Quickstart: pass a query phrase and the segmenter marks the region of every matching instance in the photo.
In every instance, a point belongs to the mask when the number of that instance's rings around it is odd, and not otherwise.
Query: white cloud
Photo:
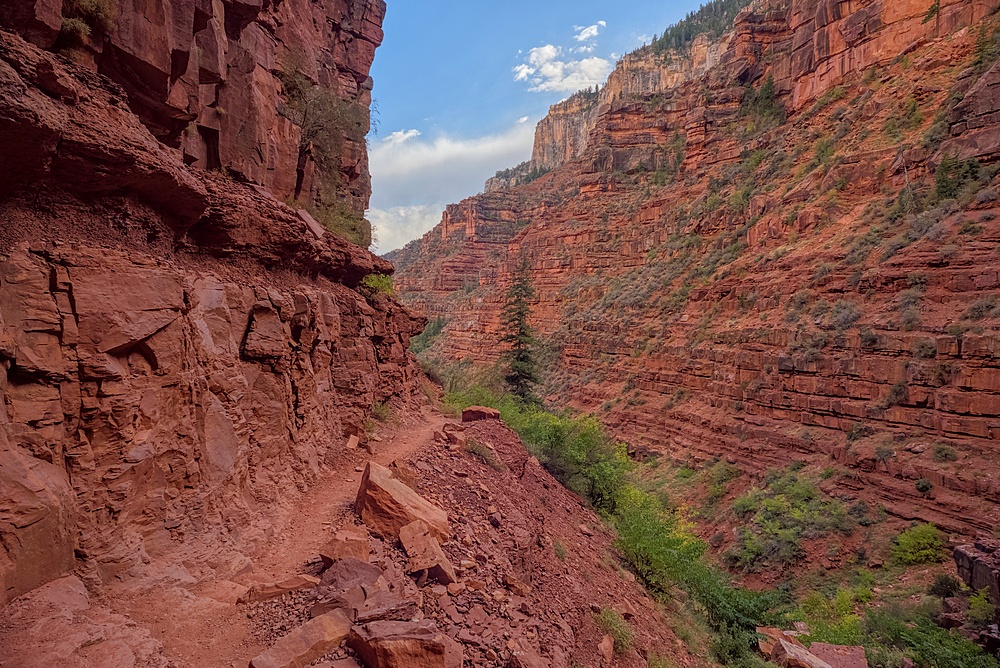
[[[587,27],[575,26],[574,27],[578,34],[574,36],[577,41],[584,41],[596,38],[598,36],[600,27],[606,27],[606,21],[599,21],[598,23]]]
[[[612,70],[612,63],[596,56],[579,60],[560,60],[562,49],[549,44],[531,49],[528,53],[526,62],[513,68],[516,81],[528,81],[531,85],[530,92],[571,92],[602,83]]]
[[[529,116],[525,116],[518,119],[517,123],[520,124],[526,123],[529,119]]]
[[[368,218],[379,227],[378,252],[396,249],[438,223],[445,203],[456,203],[482,190],[485,180],[499,170],[511,167],[530,158],[535,130],[530,124],[517,122],[501,134],[472,138],[461,138],[444,135],[431,139],[414,136],[404,142],[381,142],[370,149],[370,170],[374,189]]]
[[[591,45],[592,46],[581,46],[574,48],[570,49],[571,52],[580,53],[590,53],[595,50],[595,46]]]
[[[421,236],[441,221],[442,213],[449,202],[441,202],[432,204],[394,207],[387,210],[372,208],[366,212],[366,217],[372,224],[377,242],[373,248],[373,252],[381,253],[400,248],[410,241]]]
[[[388,136],[382,139],[383,142],[392,145],[403,143],[410,139],[417,137],[421,135],[420,131],[415,129],[409,130],[400,130],[392,133]]]

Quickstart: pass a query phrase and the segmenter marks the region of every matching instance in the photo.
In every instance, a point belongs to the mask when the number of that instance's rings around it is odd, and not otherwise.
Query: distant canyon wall
[[[903,227],[873,229],[865,207],[888,207],[908,183],[927,182],[944,156],[992,161],[1000,154],[995,88],[1000,66],[972,68],[979,23],[1000,3],[958,1],[930,10],[931,3],[794,3],[780,8],[743,11],[721,49],[705,52],[705,71],[691,78],[640,52],[611,75],[584,148],[572,142],[543,142],[564,164],[530,184],[476,196],[448,208],[441,225],[392,255],[404,301],[417,312],[449,322],[431,353],[444,361],[496,362],[502,301],[518,265],[526,257],[537,296],[532,323],[554,360],[548,384],[551,402],[595,413],[638,454],[652,452],[694,464],[724,458],[758,474],[798,458],[828,459],[852,472],[829,485],[845,495],[873,489],[889,512],[963,533],[992,532],[1000,517],[1000,480],[994,474],[999,434],[995,325],[968,321],[968,305],[1000,291],[995,269],[996,227],[970,223],[996,215],[989,190],[964,213],[940,212],[934,238],[903,239]],[[790,120],[771,132],[754,131],[740,109],[748,86],[756,92],[768,75]],[[921,110],[917,125],[891,140],[887,129],[908,103]],[[851,326],[839,329],[819,307],[857,309]],[[919,322],[903,325],[901,301],[918,293]],[[932,459],[934,441],[957,448],[959,465]],[[859,261],[845,257],[868,233],[874,248]],[[809,166],[823,139],[830,142],[828,167]],[[938,143],[927,148],[923,139],[935,122],[942,129]],[[935,486],[930,496],[917,492],[913,482],[925,478]],[[842,101],[813,106],[841,85]],[[797,292],[809,308],[791,321]],[[542,137],[558,122],[559,113],[539,126]],[[769,175],[740,185],[758,167]],[[956,95],[963,100],[938,119]],[[581,107],[574,128],[587,124]]]

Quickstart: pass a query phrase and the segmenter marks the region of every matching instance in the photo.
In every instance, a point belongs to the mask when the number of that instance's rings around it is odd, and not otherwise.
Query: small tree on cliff
[[[507,347],[500,359],[506,366],[505,380],[514,394],[526,402],[537,403],[537,398],[533,395],[532,386],[538,382],[533,349],[535,342],[528,321],[531,312],[529,302],[534,296],[534,290],[530,282],[527,261],[523,260],[516,274],[514,282],[508,290],[501,316],[501,343]]]

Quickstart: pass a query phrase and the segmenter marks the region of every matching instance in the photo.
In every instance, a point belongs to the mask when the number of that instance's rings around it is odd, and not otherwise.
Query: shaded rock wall
[[[372,84],[369,72],[376,48],[382,41],[383,0],[287,0],[275,3],[228,0],[171,0],[151,5],[133,0],[120,0],[112,27],[94,26],[86,44],[67,53],[117,83],[126,93],[129,107],[158,140],[182,153],[184,162],[205,169],[226,169],[238,179],[267,187],[279,200],[316,195],[315,161],[301,139],[301,129],[282,113],[286,102],[280,76],[297,71],[341,100],[369,108]],[[14,31],[44,49],[67,46],[59,35],[61,3],[49,0],[0,1],[0,27]],[[345,134],[335,166],[345,186],[341,195],[350,210],[361,215],[367,207],[370,189],[364,136],[368,129],[366,117],[363,126]]]
[[[0,602],[74,570],[94,592],[113,580],[146,577],[191,582],[210,576],[227,577],[253,567],[249,555],[280,526],[290,500],[338,457],[350,435],[359,434],[373,402],[410,395],[417,369],[406,347],[425,322],[385,296],[359,293],[358,284],[371,272],[392,273],[393,266],[361,248],[310,225],[309,218],[274,199],[267,189],[186,165],[183,155],[153,138],[121,88],[108,79],[38,49],[9,32],[0,34],[0,299]]]

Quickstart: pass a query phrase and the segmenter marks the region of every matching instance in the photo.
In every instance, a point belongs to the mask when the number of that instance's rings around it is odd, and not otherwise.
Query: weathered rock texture
[[[982,538],[970,545],[964,545],[956,547],[953,554],[959,576],[968,586],[977,591],[987,588],[990,593],[990,598],[1000,611],[1000,540]]]
[[[371,101],[372,82],[369,71],[376,47],[382,42],[383,0],[289,0],[274,3],[233,0],[174,0],[149,6],[143,2],[120,0],[112,26],[94,25],[84,47],[67,51],[75,59],[123,87],[129,108],[160,142],[181,152],[185,163],[206,169],[224,169],[240,180],[266,187],[276,198],[309,200],[319,193],[315,156],[302,140],[302,130],[288,113],[282,78],[297,72],[348,105],[363,107],[360,126],[344,133],[334,168],[344,186],[339,197],[359,217],[367,207],[370,188],[364,137],[368,129],[367,109]],[[64,37],[59,38],[61,3],[50,0],[5,0],[0,3],[0,28],[16,32],[42,48],[63,47]]]
[[[537,295],[531,324],[556,357],[545,387],[553,403],[595,412],[638,453],[651,450],[692,465],[722,457],[751,472],[784,466],[793,458],[846,465],[853,473],[829,484],[838,495],[856,496],[863,490],[895,516],[931,520],[947,530],[965,533],[992,532],[1000,514],[1000,480],[997,475],[1000,399],[995,351],[1000,334],[990,299],[997,299],[995,193],[986,176],[956,201],[934,208],[934,170],[946,154],[992,161],[1000,143],[990,138],[997,127],[990,63],[975,65],[979,30],[991,35],[996,18],[986,16],[996,3],[945,3],[930,21],[924,3],[837,4],[795,1],[780,9],[741,12],[723,48],[667,77],[669,65],[640,52],[620,66],[601,90],[601,108],[581,154],[529,185],[470,198],[447,209],[439,226],[392,255],[405,304],[449,324],[430,354],[443,361],[495,362],[503,296],[524,257]],[[743,99],[770,78],[788,119],[768,126]],[[662,75],[638,76],[645,61],[664,68]],[[913,484],[922,477],[932,481],[932,492],[922,495]],[[906,204],[903,190],[923,197],[921,209]]]
[[[272,533],[285,504],[358,434],[373,402],[409,393],[415,369],[405,348],[423,323],[393,300],[355,290],[366,274],[392,272],[391,265],[342,239],[315,231],[295,212],[265,191],[186,165],[184,156],[150,135],[151,119],[205,111],[188,105],[201,84],[181,85],[195,57],[212,53],[200,40],[210,34],[219,40],[219,68],[245,58],[250,72],[270,81],[274,41],[258,22],[302,10],[296,21],[312,23],[313,10],[332,20],[315,21],[327,33],[309,57],[330,86],[361,85],[377,40],[352,47],[344,28],[375,36],[382,4],[285,2],[264,17],[253,3],[165,3],[169,17],[142,22],[139,9],[123,1],[116,34],[108,37],[103,55],[151,88],[141,94],[32,46],[11,33],[0,32],[0,384],[0,603],[75,569],[94,592],[111,579],[166,577],[188,582],[213,574],[224,578],[252,567],[247,555]],[[264,161],[251,169],[250,161],[270,154],[232,134],[231,155],[234,174],[267,186]],[[273,115],[274,104],[249,82],[223,77],[209,86],[246,94]],[[258,120],[250,108],[235,107],[248,131]],[[294,181],[295,164],[278,163],[275,172]],[[179,92],[189,101],[174,107]]]

